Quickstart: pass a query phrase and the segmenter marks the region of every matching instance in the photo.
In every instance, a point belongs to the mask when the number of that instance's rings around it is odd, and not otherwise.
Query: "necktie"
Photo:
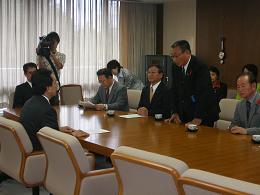
[[[185,70],[183,66],[181,67],[183,76],[185,76]]]
[[[109,95],[109,88],[107,88],[105,92],[106,94],[106,103],[108,103]]]
[[[151,102],[153,95],[153,87],[151,85],[150,90],[150,102]]]
[[[251,107],[251,103],[248,101],[246,101],[247,117],[247,121],[248,120],[250,113]]]

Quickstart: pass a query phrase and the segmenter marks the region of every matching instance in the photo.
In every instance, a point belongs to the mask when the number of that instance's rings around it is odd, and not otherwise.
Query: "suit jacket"
[[[106,90],[101,84],[100,86],[97,93],[91,100],[92,103],[97,104],[101,103],[103,104],[107,104],[108,108],[108,110],[114,110],[125,111],[129,111],[128,100],[127,91],[126,87],[119,84],[118,82],[114,81],[111,91],[109,95],[108,101],[107,102],[106,94]]]
[[[242,127],[247,129],[247,133],[251,135],[256,134],[260,134],[260,94],[257,92],[255,97],[253,103],[251,103],[251,107],[248,120],[247,119],[247,115],[246,100],[243,100],[237,104],[233,119],[231,124],[231,128],[233,126],[237,126]]]
[[[173,71],[172,97],[172,109],[173,113],[178,113],[182,122],[186,123],[196,118],[202,119],[202,125],[212,125],[214,121],[219,120],[219,115],[220,109],[216,99],[213,93],[212,83],[210,77],[209,71],[207,66],[199,61],[195,56],[191,56],[191,59],[188,65],[185,76],[182,72],[180,67],[174,66]]]
[[[13,108],[22,107],[23,107],[23,106],[26,101],[32,97],[33,93],[32,88],[29,84],[30,83],[26,82],[21,84],[17,86],[16,85],[14,96],[13,104]]]
[[[40,129],[46,126],[55,129],[59,129],[57,118],[57,114],[56,112],[51,106],[45,97],[41,96],[34,96],[28,100],[24,105],[21,112],[20,117],[20,121],[26,130],[32,143],[34,151],[35,150],[42,150],[42,148],[36,134]]]
[[[170,116],[171,109],[169,105],[170,105],[170,99],[168,94],[168,90],[166,86],[163,82],[161,82],[156,89],[156,90],[150,103],[150,85],[143,88],[140,99],[139,103],[138,108],[142,107],[146,107],[147,108],[149,112],[149,116],[153,116],[156,114],[163,114],[164,119],[165,118],[169,118]]]

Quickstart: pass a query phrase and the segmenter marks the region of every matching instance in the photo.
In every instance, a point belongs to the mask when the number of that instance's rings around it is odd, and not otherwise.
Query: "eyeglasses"
[[[176,55],[171,54],[169,55],[173,58],[179,58],[183,53],[182,51],[180,54]]]
[[[158,74],[160,72],[156,71],[158,72],[152,71],[147,71],[146,74]]]

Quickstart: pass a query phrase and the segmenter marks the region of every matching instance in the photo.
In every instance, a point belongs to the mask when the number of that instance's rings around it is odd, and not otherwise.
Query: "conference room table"
[[[260,184],[260,145],[251,142],[251,137],[247,135],[234,135],[227,131],[217,129],[204,126],[200,126],[198,132],[188,132],[184,126],[155,120],[151,117],[136,118],[128,119],[119,117],[120,115],[128,113],[116,111],[113,117],[107,116],[105,111],[84,110],[75,106],[61,106],[55,108],[58,114],[60,126],[68,125],[76,129],[80,129],[84,131],[94,131],[104,129],[110,131],[105,133],[97,133],[91,134],[88,138],[80,139],[82,146],[93,152],[109,156],[119,146],[128,146],[168,156],[176,158],[186,162],[189,167],[203,170],[239,179],[258,184]],[[4,111],[4,116],[15,120],[19,120],[20,109],[8,109]]]

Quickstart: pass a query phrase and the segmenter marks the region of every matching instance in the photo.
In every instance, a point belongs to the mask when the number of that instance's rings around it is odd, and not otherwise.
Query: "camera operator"
[[[54,65],[55,68],[57,72],[58,77],[57,80],[60,78],[60,69],[62,69],[64,65],[66,57],[65,54],[57,51],[57,47],[60,41],[60,37],[59,37],[58,33],[54,32],[50,32],[46,37],[46,39],[49,43],[49,50],[50,56],[49,54],[50,59]],[[51,66],[47,59],[44,55],[38,54],[37,59],[37,65],[39,69],[47,69],[52,71],[53,73],[54,71]],[[59,98],[57,94],[55,97],[53,97],[50,101],[51,105],[59,105]]]

